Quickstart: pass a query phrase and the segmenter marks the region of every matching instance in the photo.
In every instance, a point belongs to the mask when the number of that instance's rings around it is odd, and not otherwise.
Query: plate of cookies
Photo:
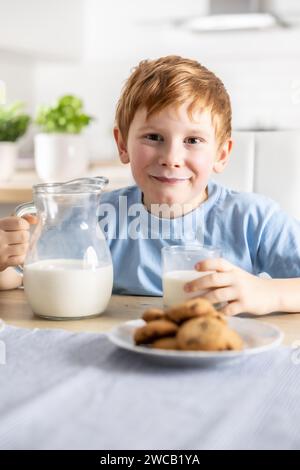
[[[276,347],[282,342],[283,336],[282,332],[275,326],[255,320],[235,317],[227,317],[215,309],[213,305],[205,299],[197,298],[163,310],[155,308],[146,310],[140,319],[129,321],[119,325],[109,332],[108,337],[116,346],[137,353],[168,360],[185,363],[190,362],[215,362],[242,358],[247,356],[264,352]]]

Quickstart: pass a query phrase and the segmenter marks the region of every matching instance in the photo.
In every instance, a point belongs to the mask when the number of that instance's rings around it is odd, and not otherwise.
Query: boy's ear
[[[120,159],[122,163],[127,164],[125,163],[129,163],[129,157],[125,140],[124,140],[118,127],[114,127],[113,132],[115,140],[116,143],[118,148],[119,154]]]
[[[232,149],[233,144],[233,140],[230,138],[222,145],[218,152],[218,155],[214,163],[213,170],[216,173],[221,173],[224,169],[228,163],[229,155]]]

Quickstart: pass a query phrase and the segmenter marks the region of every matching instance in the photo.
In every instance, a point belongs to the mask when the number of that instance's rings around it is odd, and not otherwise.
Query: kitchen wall
[[[8,0],[0,0],[0,80],[5,81],[7,102],[20,100],[25,103],[29,112],[33,114],[37,106],[35,86],[37,65],[46,59],[48,64],[54,64],[61,63],[65,64],[77,62],[81,59],[84,45],[83,34],[84,24],[82,20],[83,16],[83,0],[77,0]],[[35,130],[31,128],[25,137],[20,140],[20,157],[32,156],[33,150],[32,138]]]
[[[0,78],[6,85],[6,99],[8,103],[19,99],[25,102],[27,106],[27,110],[32,114],[34,110],[35,94],[33,85],[35,77],[34,61],[31,58],[15,52],[6,52],[0,50]],[[21,156],[25,155],[32,152],[32,129],[26,137],[22,138],[20,142]]]
[[[0,48],[3,50],[12,51],[17,50],[25,56],[29,56],[37,59],[43,57],[48,59],[75,60],[79,58],[83,45],[83,23],[82,19],[84,12],[84,5],[83,0],[0,0]]]
[[[4,15],[0,16],[0,78],[4,77],[10,98],[20,98],[27,101],[30,109],[34,109],[40,103],[46,103],[65,93],[76,93],[84,98],[88,112],[97,117],[96,122],[87,130],[92,159],[108,159],[117,157],[112,137],[114,109],[124,80],[139,60],[169,54],[179,54],[197,59],[212,69],[222,78],[232,97],[233,111],[233,124],[236,129],[269,128],[287,129],[300,127],[300,29],[280,29],[269,31],[194,34],[174,27],[169,20],[206,13],[209,1],[184,0],[152,0],[151,4],[143,0],[86,0],[82,3],[78,0],[33,0],[22,2],[14,0],[15,10],[24,18],[15,23],[15,27],[21,31],[14,44],[13,34],[3,33]],[[0,11],[5,12],[9,21],[13,21],[13,7],[7,7],[8,2],[0,0]],[[23,146],[23,153],[32,151],[30,138]],[[294,2],[284,2],[286,9],[295,7]],[[42,27],[45,18],[49,19],[51,27]],[[19,38],[30,36],[24,43]],[[21,3],[28,6],[18,9]]]

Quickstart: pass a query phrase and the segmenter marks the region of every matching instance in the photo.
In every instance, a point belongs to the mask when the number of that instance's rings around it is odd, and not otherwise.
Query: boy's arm
[[[7,290],[16,288],[22,285],[23,281],[22,275],[18,274],[16,270],[10,267],[1,272],[0,272],[0,290]]]
[[[277,311],[288,312],[293,313],[300,312],[300,278],[292,278],[288,279],[275,279],[271,280],[273,289],[277,292],[277,298],[278,306]]]

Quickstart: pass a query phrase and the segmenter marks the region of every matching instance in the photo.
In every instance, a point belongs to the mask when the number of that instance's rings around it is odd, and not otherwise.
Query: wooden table
[[[0,291],[0,317],[8,324],[20,327],[29,328],[62,328],[68,330],[90,332],[108,331],[114,326],[125,321],[139,318],[144,310],[153,306],[162,307],[162,297],[123,296],[113,295],[105,313],[95,317],[77,320],[47,320],[34,315],[25,298],[24,290],[22,288],[8,291]]]
[[[34,315],[29,306],[26,300],[23,289],[16,289],[9,291],[4,291],[0,292],[0,317],[8,324],[20,327],[31,328],[61,328],[72,331],[93,332],[101,332],[110,330],[112,327],[122,322],[134,319],[139,318],[145,309],[151,307],[162,307],[162,297],[124,296],[113,295],[106,312],[100,316],[88,319],[84,319],[73,321],[67,321],[45,320]],[[253,317],[259,321],[263,321],[277,326],[285,333],[284,344],[290,345],[295,341],[300,341],[300,313],[290,314],[275,313],[261,317]]]

